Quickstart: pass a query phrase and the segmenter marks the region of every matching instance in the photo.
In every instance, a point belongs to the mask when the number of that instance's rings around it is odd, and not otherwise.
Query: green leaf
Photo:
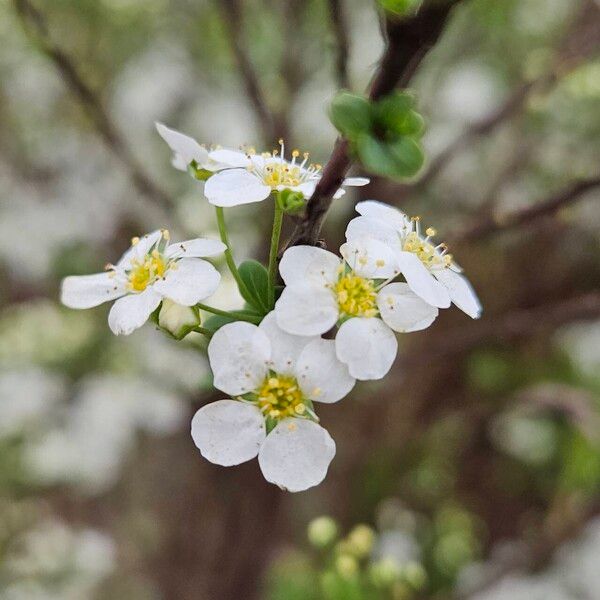
[[[412,138],[408,137],[403,137],[389,145],[397,167],[396,176],[400,178],[410,178],[416,175],[421,168],[424,162],[424,153],[420,144]]]
[[[357,139],[356,148],[360,161],[365,168],[372,173],[393,178],[397,176],[397,170],[396,163],[386,143],[368,134],[363,134]]]
[[[331,104],[330,111],[330,118],[334,126],[346,137],[350,139],[355,139],[361,134],[370,130],[372,123],[372,107],[368,100],[364,97],[346,92],[341,92],[336,95]]]
[[[269,293],[269,279],[267,269],[260,263],[254,260],[249,260],[244,262],[240,265],[238,270],[241,278],[247,289],[247,294],[243,294],[245,300],[262,315],[266,314],[270,310]]]
[[[238,321],[238,319],[234,316],[212,315],[203,322],[203,327],[213,332],[215,332],[226,324]],[[244,309],[235,311],[239,314],[254,317],[261,317],[264,313],[257,313],[256,310]]]
[[[379,5],[385,10],[395,15],[402,16],[406,15],[410,13],[416,12],[422,3],[422,0],[378,0]]]

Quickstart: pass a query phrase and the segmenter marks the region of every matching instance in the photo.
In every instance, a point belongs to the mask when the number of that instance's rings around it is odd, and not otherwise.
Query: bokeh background
[[[327,119],[327,105],[338,88],[365,89],[383,48],[377,3],[358,0],[51,0],[4,0],[0,5],[0,529],[0,597],[7,600],[309,600],[418,599],[523,600],[597,600],[600,596],[600,171],[600,7],[593,0],[464,0],[453,10],[442,36],[410,82],[429,125],[425,138],[428,160],[421,179],[405,185],[379,179],[336,202],[323,235],[331,249],[339,243],[356,200],[375,197],[395,204],[437,228],[479,292],[486,310],[477,323],[455,309],[445,311],[428,331],[402,336],[398,362],[386,380],[360,385],[339,405],[321,408],[320,417],[337,442],[337,455],[323,485],[293,496],[265,483],[255,462],[227,470],[202,460],[189,435],[189,418],[198,407],[215,398],[202,340],[191,335],[179,344],[147,325],[129,337],[114,338],[106,325],[107,307],[77,313],[58,305],[59,282],[67,274],[95,272],[118,258],[133,236],[163,225],[176,239],[217,234],[213,214],[203,197],[201,184],[170,168],[170,152],[152,128],[157,119],[209,143],[271,147],[280,135],[324,164],[337,135]],[[268,205],[233,208],[227,214],[237,258],[265,257]],[[228,278],[211,303],[227,308],[240,303]]]

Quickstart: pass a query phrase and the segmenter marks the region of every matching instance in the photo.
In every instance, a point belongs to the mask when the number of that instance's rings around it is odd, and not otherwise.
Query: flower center
[[[301,154],[299,150],[293,149],[291,162],[285,159],[285,148],[283,140],[279,139],[280,150],[264,153],[262,155],[265,160],[265,166],[261,168],[251,167],[251,170],[255,170],[265,185],[275,189],[279,187],[296,187],[305,182],[313,178],[321,169],[321,165],[313,165],[305,166],[309,157],[308,151],[302,154],[303,158],[302,162],[297,162]],[[253,155],[249,151],[248,156]]]
[[[295,377],[275,374],[271,374],[266,377],[263,383],[257,392],[258,398],[258,406],[265,415],[274,419],[282,419],[287,417],[302,416],[306,411],[303,395],[299,387]]]
[[[131,269],[128,273],[128,282],[129,286],[132,290],[140,292],[145,290],[147,286],[155,282],[158,278],[163,277],[169,265],[168,264],[158,250],[155,249],[145,257],[143,261],[136,260],[132,260],[131,265]]]
[[[341,277],[333,287],[334,292],[336,295],[340,311],[346,315],[356,317],[373,317],[377,315],[378,311],[376,303],[377,293],[373,281],[349,273]]]
[[[436,268],[444,268],[449,267],[452,263],[452,255],[447,253],[448,249],[444,242],[436,246],[430,242],[431,238],[436,235],[436,230],[432,228],[427,228],[425,232],[426,238],[422,237],[420,231],[420,218],[415,216],[412,220],[414,229],[404,237],[402,249],[415,254],[427,268],[431,269]]]

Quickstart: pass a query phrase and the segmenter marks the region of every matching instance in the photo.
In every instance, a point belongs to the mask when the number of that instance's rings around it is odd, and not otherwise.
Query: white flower
[[[218,255],[224,251],[225,245],[219,241],[199,238],[169,245],[169,234],[165,229],[132,240],[132,246],[122,257],[116,265],[107,265],[107,272],[84,276],[69,276],[62,282],[61,302],[71,308],[81,309],[95,307],[107,301],[116,300],[109,314],[109,326],[116,335],[129,334],[143,325],[164,298],[184,306],[193,306],[215,292],[220,280],[220,274],[210,263],[200,258]]]
[[[335,341],[337,357],[347,365],[352,376],[361,380],[380,379],[389,371],[397,353],[397,341],[393,331],[408,332],[420,330],[429,326],[437,316],[438,309],[421,300],[405,283],[387,283],[399,274],[394,265],[394,255],[386,245],[376,240],[362,240],[343,245],[341,249],[345,262],[331,252],[310,246],[296,246],[285,251],[280,264],[280,273],[286,285],[275,307],[277,323],[283,330],[296,335],[321,335],[341,322]]]
[[[249,166],[250,161],[246,154],[241,151],[218,148],[209,151],[194,139],[168,127],[161,123],[155,123],[156,127],[159,134],[169,146],[173,152],[172,164],[177,170],[186,171],[191,164],[195,163],[196,168],[212,172],[216,172],[228,168]]]
[[[208,353],[216,387],[235,398],[217,401],[199,409],[192,420],[191,431],[195,444],[207,460],[223,466],[237,465],[257,457],[265,479],[291,492],[302,491],[318,484],[323,480],[335,452],[335,443],[325,429],[319,426],[311,405],[313,401],[328,403],[337,402],[350,392],[355,382],[344,365],[337,360],[333,341],[313,336],[300,337],[287,334],[278,327],[272,311],[256,326],[246,322],[236,322],[224,326],[215,333],[208,347]]]
[[[264,153],[260,156],[252,153],[247,154],[251,163],[245,168],[236,168],[224,170],[209,178],[204,189],[205,197],[215,206],[228,207],[262,201],[269,197],[272,192],[286,190],[302,193],[305,198],[310,198],[321,176],[321,165],[307,165],[309,153],[303,153],[303,160],[297,162],[301,152],[293,149],[291,162],[285,159],[283,141],[280,140],[281,152]],[[342,184],[348,186],[364,186],[370,181],[365,178],[348,178]],[[341,197],[345,192],[341,188],[335,193],[335,198]]]
[[[481,304],[467,279],[460,274],[461,270],[448,252],[445,244],[434,245],[430,240],[437,232],[432,228],[426,228],[424,237],[421,233],[419,217],[410,219],[402,212],[381,202],[371,200],[357,203],[356,210],[362,215],[349,222],[346,234],[348,241],[358,240],[368,238],[381,241],[389,247],[394,254],[396,266],[403,275],[411,289],[420,297],[433,306],[446,309],[452,302],[472,318],[479,318],[482,311]]]

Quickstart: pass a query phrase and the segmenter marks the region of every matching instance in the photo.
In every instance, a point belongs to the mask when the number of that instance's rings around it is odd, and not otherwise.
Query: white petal
[[[323,249],[305,245],[300,245],[286,249],[279,264],[279,270],[282,278],[286,285],[311,284],[322,286],[337,281],[338,271],[341,261],[336,255]]]
[[[280,374],[291,375],[295,373],[296,364],[298,357],[308,343],[319,338],[315,336],[302,336],[292,335],[282,330],[278,325],[276,319],[275,312],[271,311],[264,318],[258,327],[267,334],[271,344],[271,363],[273,370]]]
[[[338,188],[334,194],[333,199],[336,200],[344,196],[346,193],[345,189],[341,188]]]
[[[271,188],[263,184],[255,175],[244,169],[229,169],[220,172],[210,177],[206,183],[204,193],[209,202],[216,206],[229,207],[250,203],[258,202],[267,198],[271,192]]]
[[[351,375],[360,380],[368,380],[379,379],[386,375],[394,362],[397,352],[397,341],[393,332],[384,322],[377,318],[352,318],[342,324],[336,336],[336,352],[339,359],[347,365]]]
[[[349,177],[351,178],[346,178],[343,183],[344,186],[363,186],[367,185],[370,181],[370,179],[362,177]]]
[[[195,444],[199,449],[203,457],[213,463],[224,466],[237,465],[256,457],[266,434],[264,419],[260,411],[256,406],[233,400],[221,400],[209,404],[198,410],[193,417],[191,425],[191,434]]]
[[[338,305],[330,289],[308,285],[296,285],[285,287],[275,306],[275,313],[279,327],[289,333],[301,336],[310,336],[319,335],[326,332],[334,326],[339,316]]]
[[[437,278],[447,289],[454,304],[472,318],[478,318],[481,316],[482,308],[481,304],[477,296],[472,287],[466,278],[450,269],[444,269],[442,270],[433,270],[434,274]]]
[[[377,240],[385,244],[392,250],[397,251],[401,248],[401,238],[399,232],[390,226],[377,219],[359,216],[351,220],[348,224],[345,235],[348,241],[353,241],[358,239],[369,238]]]
[[[314,192],[316,186],[319,180],[312,180],[303,183],[297,186],[297,191],[299,191],[303,194],[305,199],[310,199]]]
[[[208,346],[208,355],[210,364],[214,377],[214,387],[234,396],[243,394],[256,390],[263,381],[268,371],[268,363],[271,357],[271,347],[267,335],[255,325],[245,322],[238,321],[222,327],[214,334]]]
[[[299,492],[319,484],[325,477],[330,463],[335,454],[335,443],[326,430],[314,422],[304,419],[297,419],[289,418],[281,421],[266,438],[261,447],[258,458],[260,467],[266,480],[277,485],[282,489],[292,492]]]
[[[244,152],[227,149],[216,149],[208,153],[209,159],[218,165],[222,168],[244,168],[251,164],[250,160]]]
[[[399,269],[396,258],[396,254],[385,244],[373,238],[358,238],[341,245],[340,252],[348,264],[356,274],[363,278],[376,279],[387,279],[399,273]]]
[[[327,403],[334,403],[345,397],[354,387],[355,379],[349,374],[347,366],[337,358],[334,340],[316,339],[306,346],[298,359],[296,370],[296,376],[301,389],[306,397],[312,400]]]
[[[175,154],[188,165],[194,160],[201,166],[208,161],[208,152],[194,139],[168,127],[161,123],[156,123],[157,131]]]
[[[163,279],[159,279],[153,286],[156,291],[177,303],[186,306],[192,306],[213,294],[218,287],[221,278],[220,274],[213,265],[206,261],[198,258],[185,258],[179,260],[168,269]]]
[[[162,233],[159,229],[154,232],[141,236],[136,244],[131,246],[123,255],[117,263],[117,267],[129,268],[132,260],[136,260],[141,261],[149,252],[156,243],[160,241],[162,237]]]
[[[145,291],[135,294],[130,294],[117,300],[112,307],[109,313],[108,320],[109,326],[115,335],[128,335],[143,325],[148,319],[150,315],[158,306],[161,300],[161,296],[152,287],[148,287]]]
[[[423,264],[419,258],[413,253],[402,251],[397,254],[398,265],[408,284],[413,291],[424,300],[433,306],[441,308],[446,308],[450,306],[450,297],[448,292],[444,286],[436,280],[429,270]]]
[[[180,155],[176,153],[174,153],[172,157],[171,162],[172,166],[176,169],[183,172],[187,172],[187,166],[188,166],[184,158]]]
[[[439,310],[426,302],[414,293],[406,283],[393,283],[386,286],[378,293],[377,304],[382,318],[387,325],[397,332],[410,332],[425,329],[438,317]]]
[[[374,200],[367,200],[358,203],[355,208],[358,213],[364,216],[376,219],[392,227],[396,230],[403,233],[411,230],[411,226],[410,219],[401,211],[385,203]]]
[[[169,245],[166,250],[166,256],[169,258],[180,258],[184,257],[188,258],[209,257],[216,256],[222,253],[226,250],[226,246],[220,241],[212,239],[199,238],[191,240],[185,241]]]
[[[122,280],[107,272],[83,276],[70,276],[64,279],[61,286],[61,302],[66,306],[70,308],[79,309],[91,308],[99,305],[105,302],[118,298],[126,293],[125,287]]]

